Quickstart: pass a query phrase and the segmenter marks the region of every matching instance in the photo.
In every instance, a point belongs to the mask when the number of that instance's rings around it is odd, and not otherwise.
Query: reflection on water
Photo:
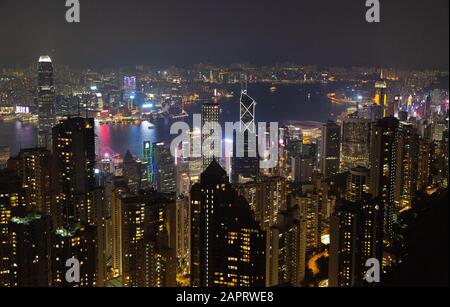
[[[303,121],[311,120],[323,122],[344,110],[346,107],[331,105],[326,96],[327,92],[332,91],[343,84],[325,85],[320,84],[308,85],[278,85],[278,92],[270,93],[270,84],[251,84],[248,89],[252,97],[257,101],[256,116],[256,121],[276,121],[282,124],[290,120]],[[101,155],[118,153],[123,156],[128,149],[132,154],[141,157],[142,145],[144,141],[158,142],[162,141],[167,142],[171,140],[170,132],[171,120],[163,119],[154,123],[154,128],[149,129],[150,123],[144,122],[139,125],[126,124],[106,125],[96,125],[96,152]],[[35,125],[16,121],[0,122],[0,146],[10,146],[11,154],[16,155],[21,148],[35,147],[37,142]],[[224,99],[220,101],[222,108],[221,121],[239,121],[239,86],[230,87],[236,94],[233,99]],[[191,114],[200,112],[200,105],[192,105],[186,110]],[[193,120],[191,115],[189,121]]]
[[[10,148],[10,152],[14,155],[18,153],[21,148],[29,148],[37,146],[36,128],[36,124],[24,123],[17,121],[7,121],[5,122],[0,122],[0,146],[6,146]]]
[[[117,152],[123,156],[128,149],[134,155],[141,156],[142,146],[143,142],[148,140],[154,142],[159,141],[158,137],[162,134],[156,132],[164,129],[160,122],[153,128],[148,128],[153,126],[148,122],[143,122],[139,125],[96,125],[96,136],[97,134],[96,143],[97,153],[102,157],[107,154],[111,156]]]

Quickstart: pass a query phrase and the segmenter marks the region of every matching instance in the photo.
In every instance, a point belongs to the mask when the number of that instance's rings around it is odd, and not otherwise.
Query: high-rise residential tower
[[[395,197],[397,158],[398,133],[399,121],[393,117],[385,117],[373,125],[371,140],[371,157],[370,192],[374,197],[380,197],[385,211],[385,216],[384,227],[387,241],[392,241],[394,238],[394,232],[393,228],[395,209]]]
[[[242,286],[265,286],[265,250],[266,238],[259,225],[254,219],[249,205],[245,199],[237,194],[234,188],[229,184],[227,175],[224,169],[214,159],[207,169],[202,173],[200,183],[195,184],[191,190],[191,285],[196,286]]]
[[[50,151],[44,148],[32,148],[21,150],[17,156],[8,160],[8,169],[9,169],[17,173],[21,181],[24,192],[28,210],[40,213],[47,215],[51,215],[52,192],[51,187],[51,181],[52,157]]]

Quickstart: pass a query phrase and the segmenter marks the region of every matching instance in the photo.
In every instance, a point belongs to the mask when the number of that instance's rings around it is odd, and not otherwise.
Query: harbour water
[[[334,117],[344,110],[345,106],[332,105],[325,94],[345,85],[341,83],[331,83],[327,84],[278,85],[264,84],[249,84],[247,93],[256,100],[256,122],[279,122],[279,125],[292,121],[310,121],[325,122],[329,119]],[[101,155],[118,153],[122,155],[129,149],[133,155],[141,156],[142,142],[149,140],[155,142],[167,142],[171,140],[170,129],[172,122],[168,119],[161,119],[154,123],[154,128],[147,122],[143,122],[139,125],[132,124],[96,125],[96,152]],[[11,155],[15,155],[22,148],[35,147],[37,143],[36,128],[34,124],[24,123],[17,121],[5,121],[0,123],[0,147],[6,146],[10,148]],[[229,86],[235,94],[233,98],[226,98],[220,99],[221,107],[221,121],[231,121],[235,122],[239,120],[239,98],[240,86]],[[201,107],[199,103],[187,107],[188,114],[200,113]]]

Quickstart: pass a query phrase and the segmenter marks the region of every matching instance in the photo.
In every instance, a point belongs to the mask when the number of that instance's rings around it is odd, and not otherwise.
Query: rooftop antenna
[[[247,93],[247,87],[248,85],[247,76],[245,73],[243,76],[243,80],[241,80],[241,93]]]

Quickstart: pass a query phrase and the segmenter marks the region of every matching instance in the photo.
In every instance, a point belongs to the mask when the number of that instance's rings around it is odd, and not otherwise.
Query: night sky
[[[188,65],[200,62],[227,64],[244,61],[256,64],[271,64],[276,62],[291,61],[302,64],[314,63],[322,65],[365,65],[449,69],[449,0],[381,0],[381,24],[370,24],[365,21],[365,0],[151,0],[81,0],[81,24],[70,24],[65,21],[65,0],[0,0],[0,65],[8,67],[32,63],[42,54],[50,54],[56,62],[73,65],[98,66],[146,64],[151,65]]]

